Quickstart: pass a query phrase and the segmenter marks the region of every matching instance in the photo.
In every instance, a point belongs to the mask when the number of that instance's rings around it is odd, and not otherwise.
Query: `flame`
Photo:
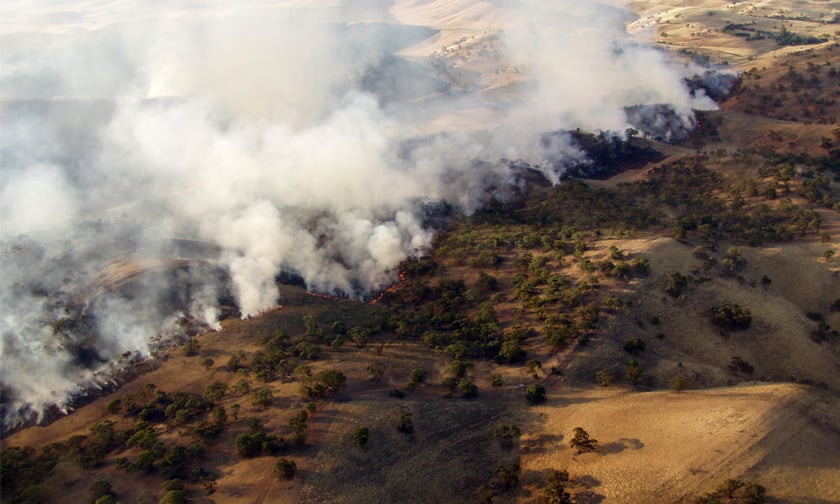
[[[399,274],[399,280],[387,288],[368,302],[371,304],[375,304],[379,302],[389,293],[395,292],[398,288],[406,279],[407,275],[405,271],[401,271]]]

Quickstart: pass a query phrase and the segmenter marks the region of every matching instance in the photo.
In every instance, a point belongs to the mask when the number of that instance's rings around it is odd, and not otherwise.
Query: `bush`
[[[610,371],[606,370],[602,370],[596,373],[596,380],[598,384],[605,387],[609,386],[613,384],[615,380],[614,375]]]
[[[714,324],[724,329],[733,331],[740,330],[745,330],[749,328],[752,318],[750,310],[737,304],[724,304],[713,307],[712,312],[712,320]]]
[[[284,458],[280,458],[276,463],[274,467],[274,472],[280,480],[289,480],[293,479],[295,475],[297,470],[297,466],[295,462]]]
[[[511,425],[501,424],[494,430],[493,435],[494,438],[499,440],[501,447],[509,449],[513,447],[515,440],[519,438],[521,434],[520,429],[515,425]]]
[[[414,428],[413,417],[412,413],[403,411],[398,417],[395,423],[395,426],[398,431],[407,434],[414,433]]]
[[[187,501],[186,496],[183,490],[173,490],[166,492],[159,502],[159,504],[185,504]]]
[[[354,432],[353,441],[354,441],[354,445],[361,448],[365,447],[369,439],[370,433],[368,427],[357,427]]]
[[[199,342],[193,339],[191,339],[185,344],[183,348],[183,352],[185,356],[195,356],[199,353],[201,346]]]
[[[263,409],[267,408],[272,404],[273,400],[273,393],[271,389],[267,387],[265,387],[254,391],[251,395],[251,400],[254,405]]]
[[[499,387],[503,384],[501,375],[497,373],[493,373],[490,377],[490,382],[491,386],[495,387]]]
[[[540,404],[546,401],[546,392],[545,388],[541,385],[535,384],[531,384],[526,391],[526,399],[528,403],[533,404]]]
[[[644,341],[637,337],[629,340],[624,344],[624,350],[629,353],[633,355],[637,355],[645,350],[646,346]]]
[[[590,438],[589,434],[581,427],[576,427],[573,432],[573,437],[569,443],[569,447],[577,449],[578,454],[595,450],[598,441],[594,439]]]
[[[672,390],[679,393],[685,388],[685,379],[680,376],[673,378],[670,382],[670,386]]]
[[[458,383],[458,388],[461,392],[463,398],[470,399],[475,399],[478,395],[478,387],[467,378],[462,378]]]
[[[115,495],[112,489],[112,485],[107,481],[101,480],[97,480],[88,487],[88,492],[90,496],[90,501],[96,503],[101,497],[114,497]]]

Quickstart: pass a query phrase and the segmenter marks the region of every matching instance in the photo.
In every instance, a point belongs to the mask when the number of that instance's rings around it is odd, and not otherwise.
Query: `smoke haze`
[[[148,2],[20,0],[0,5],[0,298],[0,326],[5,427],[25,411],[65,405],[71,395],[104,379],[127,359],[147,357],[155,343],[177,335],[185,317],[216,328],[221,300],[232,296],[244,317],[276,307],[279,294],[274,280],[281,270],[299,274],[310,289],[362,297],[388,286],[400,261],[428,249],[434,231],[424,226],[424,203],[442,200],[471,213],[489,197],[488,190],[512,179],[501,158],[527,160],[558,180],[549,159],[582,157],[570,140],[559,137],[549,146],[539,144],[540,133],[565,129],[622,131],[629,126],[624,107],[666,103],[688,126],[692,109],[712,107],[710,100],[689,93],[682,79],[686,69],[624,31],[631,18],[627,10],[593,0],[484,2],[479,0],[347,1]],[[446,42],[456,33],[470,33],[460,45],[485,44],[491,48],[474,60],[458,58],[458,44]]]

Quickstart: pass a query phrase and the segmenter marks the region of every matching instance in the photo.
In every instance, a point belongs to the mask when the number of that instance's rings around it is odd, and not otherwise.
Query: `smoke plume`
[[[690,93],[683,80],[684,67],[624,31],[631,14],[624,8],[594,0],[484,2],[479,0],[312,1],[160,2],[11,0],[0,6],[0,290],[4,427],[26,412],[66,406],[69,398],[131,360],[147,357],[157,343],[182,333],[186,322],[216,328],[223,300],[233,299],[243,316],[254,316],[277,305],[276,277],[282,270],[300,275],[310,289],[362,297],[388,286],[401,259],[427,251],[434,231],[424,225],[424,204],[443,200],[468,213],[511,177],[501,158],[526,160],[557,181],[557,159],[583,156],[567,136],[541,143],[540,133],[573,128],[620,132],[629,126],[626,107],[666,105],[688,125],[694,108],[711,106],[702,93]],[[458,43],[451,33],[466,33]]]

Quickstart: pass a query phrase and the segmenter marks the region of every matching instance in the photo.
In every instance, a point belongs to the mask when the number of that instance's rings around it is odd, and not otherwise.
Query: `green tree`
[[[528,403],[533,404],[540,404],[546,401],[546,389],[542,385],[536,384],[532,384],[527,388],[526,393],[526,399]]]
[[[122,403],[120,399],[113,399],[108,402],[105,407],[106,411],[110,414],[117,414],[121,411],[122,407]]]
[[[459,379],[458,386],[463,398],[470,399],[475,399],[478,395],[478,387],[472,382],[466,378]]]
[[[97,480],[88,487],[88,492],[91,502],[96,503],[100,499],[104,497],[115,497],[115,493],[113,492],[111,483],[104,480]]]
[[[185,356],[194,356],[198,355],[199,351],[200,351],[201,347],[200,343],[195,339],[191,339],[183,346],[183,352]]]
[[[490,375],[490,382],[491,386],[495,387],[499,387],[503,384],[501,375],[497,373],[494,373]]]
[[[642,375],[642,371],[638,360],[633,359],[628,363],[628,368],[625,374],[625,378],[632,384],[635,386],[639,381]]]
[[[566,490],[570,480],[568,471],[563,470],[552,470],[549,475],[545,484],[539,495],[539,504],[572,504],[572,500],[571,496]]]
[[[265,409],[271,405],[273,401],[273,393],[271,389],[267,387],[263,387],[252,392],[251,397],[252,405]]]
[[[712,310],[712,320],[714,324],[724,329],[733,331],[740,330],[745,330],[749,328],[752,318],[750,310],[737,304],[731,303],[714,306]]]
[[[361,448],[365,447],[369,439],[370,433],[368,427],[360,427],[355,428],[353,439],[354,445]]]
[[[171,490],[166,492],[159,502],[159,504],[184,504],[187,502],[186,495],[183,490]]]
[[[216,402],[222,399],[224,395],[227,390],[228,386],[227,384],[219,381],[206,385],[203,393],[203,397],[208,401],[212,402]]]
[[[596,373],[596,380],[598,384],[605,387],[609,386],[613,384],[615,380],[614,375],[610,371],[606,370],[601,370]]]
[[[280,458],[276,463],[274,467],[274,473],[279,479],[284,481],[293,479],[297,471],[297,466],[295,462],[284,458]]]
[[[594,451],[598,442],[597,440],[591,438],[589,434],[581,427],[576,427],[573,431],[573,436],[569,443],[569,447],[576,449],[578,454],[586,452]]]
[[[494,438],[499,440],[500,446],[503,448],[509,449],[513,447],[516,439],[520,438],[521,432],[518,426],[512,424],[512,425],[501,424],[494,430],[493,435]]]
[[[412,413],[405,411],[401,411],[396,420],[395,425],[396,429],[400,432],[407,434],[414,433],[414,426],[413,417]]]
[[[384,365],[379,361],[375,361],[368,365],[366,369],[369,377],[371,381],[377,382],[381,381],[381,380],[384,375]]]

